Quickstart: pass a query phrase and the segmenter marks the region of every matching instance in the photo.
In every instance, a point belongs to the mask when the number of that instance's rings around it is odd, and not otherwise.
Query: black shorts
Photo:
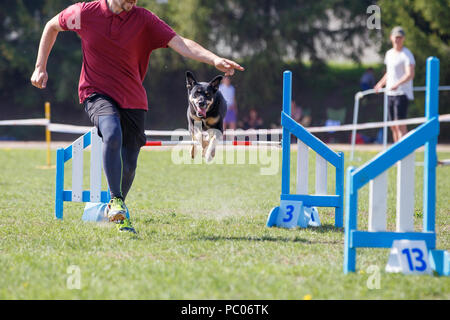
[[[99,116],[116,115],[120,118],[123,141],[122,146],[130,146],[136,148],[140,148],[146,144],[145,123],[146,111],[141,109],[126,109],[120,108],[116,102],[111,98],[105,95],[95,93],[88,97],[83,103],[85,109],[92,123],[97,127],[100,137],[102,136],[98,126],[98,120]]]
[[[388,96],[388,104],[390,120],[392,121],[395,120],[407,119],[407,113],[409,102],[409,101],[406,95],[399,95],[397,96]]]

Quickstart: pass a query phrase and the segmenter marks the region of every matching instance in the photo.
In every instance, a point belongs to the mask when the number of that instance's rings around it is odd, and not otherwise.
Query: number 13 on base
[[[386,272],[401,272],[405,274],[430,274],[432,273],[429,262],[428,255],[428,250],[425,241],[399,240],[395,240],[393,243],[390,254],[388,263],[386,267]]]

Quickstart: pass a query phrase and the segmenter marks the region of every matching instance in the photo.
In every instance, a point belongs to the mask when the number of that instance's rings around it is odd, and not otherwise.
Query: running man
[[[156,49],[169,47],[185,57],[213,66],[231,77],[236,70],[244,71],[241,66],[230,60],[218,56],[193,41],[178,35],[164,22],[151,12],[143,8],[137,6],[137,0],[99,0],[74,4],[57,15],[46,24],[40,43],[35,70],[30,81],[36,88],[45,89],[48,81],[47,66],[48,58],[59,33],[63,31],[74,31],[81,37],[83,61],[79,84],[79,98],[92,122],[96,126],[103,141],[103,165],[111,195],[111,200],[107,207],[106,214],[111,222],[116,222],[120,231],[135,231],[126,216],[125,200],[134,180],[138,157],[141,147],[146,144],[145,127],[145,118],[148,107],[147,94],[142,84],[147,72],[151,52]]]
[[[399,27],[395,27],[391,32],[390,38],[393,48],[387,51],[385,58],[386,72],[382,79],[378,82],[374,88],[377,92],[386,85],[387,90],[389,114],[391,120],[397,120],[406,119],[409,101],[414,99],[413,92],[413,81],[415,74],[415,60],[413,55],[410,50],[404,47],[405,35],[403,28]],[[391,126],[391,130],[393,134],[394,143],[400,140],[407,133],[407,129],[406,125],[400,125],[398,126]]]

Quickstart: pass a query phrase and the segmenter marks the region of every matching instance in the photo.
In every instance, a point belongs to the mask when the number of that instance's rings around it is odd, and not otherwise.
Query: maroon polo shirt
[[[135,6],[131,11],[118,14],[111,12],[105,0],[74,4],[59,14],[59,22],[62,29],[75,31],[80,37],[82,42],[83,61],[79,84],[79,97],[81,103],[94,92],[108,95],[116,101],[121,108],[132,109],[141,109],[148,110],[147,94],[143,86],[143,81],[147,73],[150,56],[153,50],[166,47],[168,43],[176,34],[168,25],[151,12],[143,8]]]

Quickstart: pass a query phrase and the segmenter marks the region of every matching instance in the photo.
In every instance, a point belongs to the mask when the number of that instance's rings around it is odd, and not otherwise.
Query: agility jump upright
[[[425,105],[427,122],[421,125],[391,147],[359,168],[349,167],[347,173],[344,267],[344,273],[355,272],[356,264],[356,249],[361,247],[372,248],[390,248],[395,240],[420,240],[425,241],[429,254],[430,266],[440,274],[449,275],[449,253],[442,250],[434,250],[436,246],[435,216],[436,210],[436,188],[437,144],[440,127],[438,110],[439,98],[439,71],[440,61],[435,57],[429,57],[427,61],[426,88],[426,100]],[[414,232],[414,197],[415,185],[414,181],[415,171],[414,151],[425,145],[423,187],[423,232]],[[386,231],[387,193],[387,178],[386,171],[398,162],[397,179],[397,203],[396,232]],[[357,229],[358,207],[358,190],[370,182],[370,202],[368,231],[361,231]]]
[[[282,166],[281,201],[286,200],[301,202],[306,207],[335,207],[335,227],[343,227],[344,175],[344,154],[341,152],[337,153],[330,149],[326,144],[306,130],[303,126],[291,118],[292,84],[292,71],[285,71],[283,77],[283,110],[281,114],[281,123],[283,128],[282,147]],[[297,137],[298,141],[297,160],[297,194],[291,194],[290,189],[290,178],[291,134]],[[315,195],[308,194],[308,154],[309,148],[316,152],[315,184]],[[336,168],[335,183],[335,194],[329,195],[327,191],[327,164],[329,163]],[[273,227],[276,223],[280,207],[275,207],[269,215],[267,222],[268,227]]]

